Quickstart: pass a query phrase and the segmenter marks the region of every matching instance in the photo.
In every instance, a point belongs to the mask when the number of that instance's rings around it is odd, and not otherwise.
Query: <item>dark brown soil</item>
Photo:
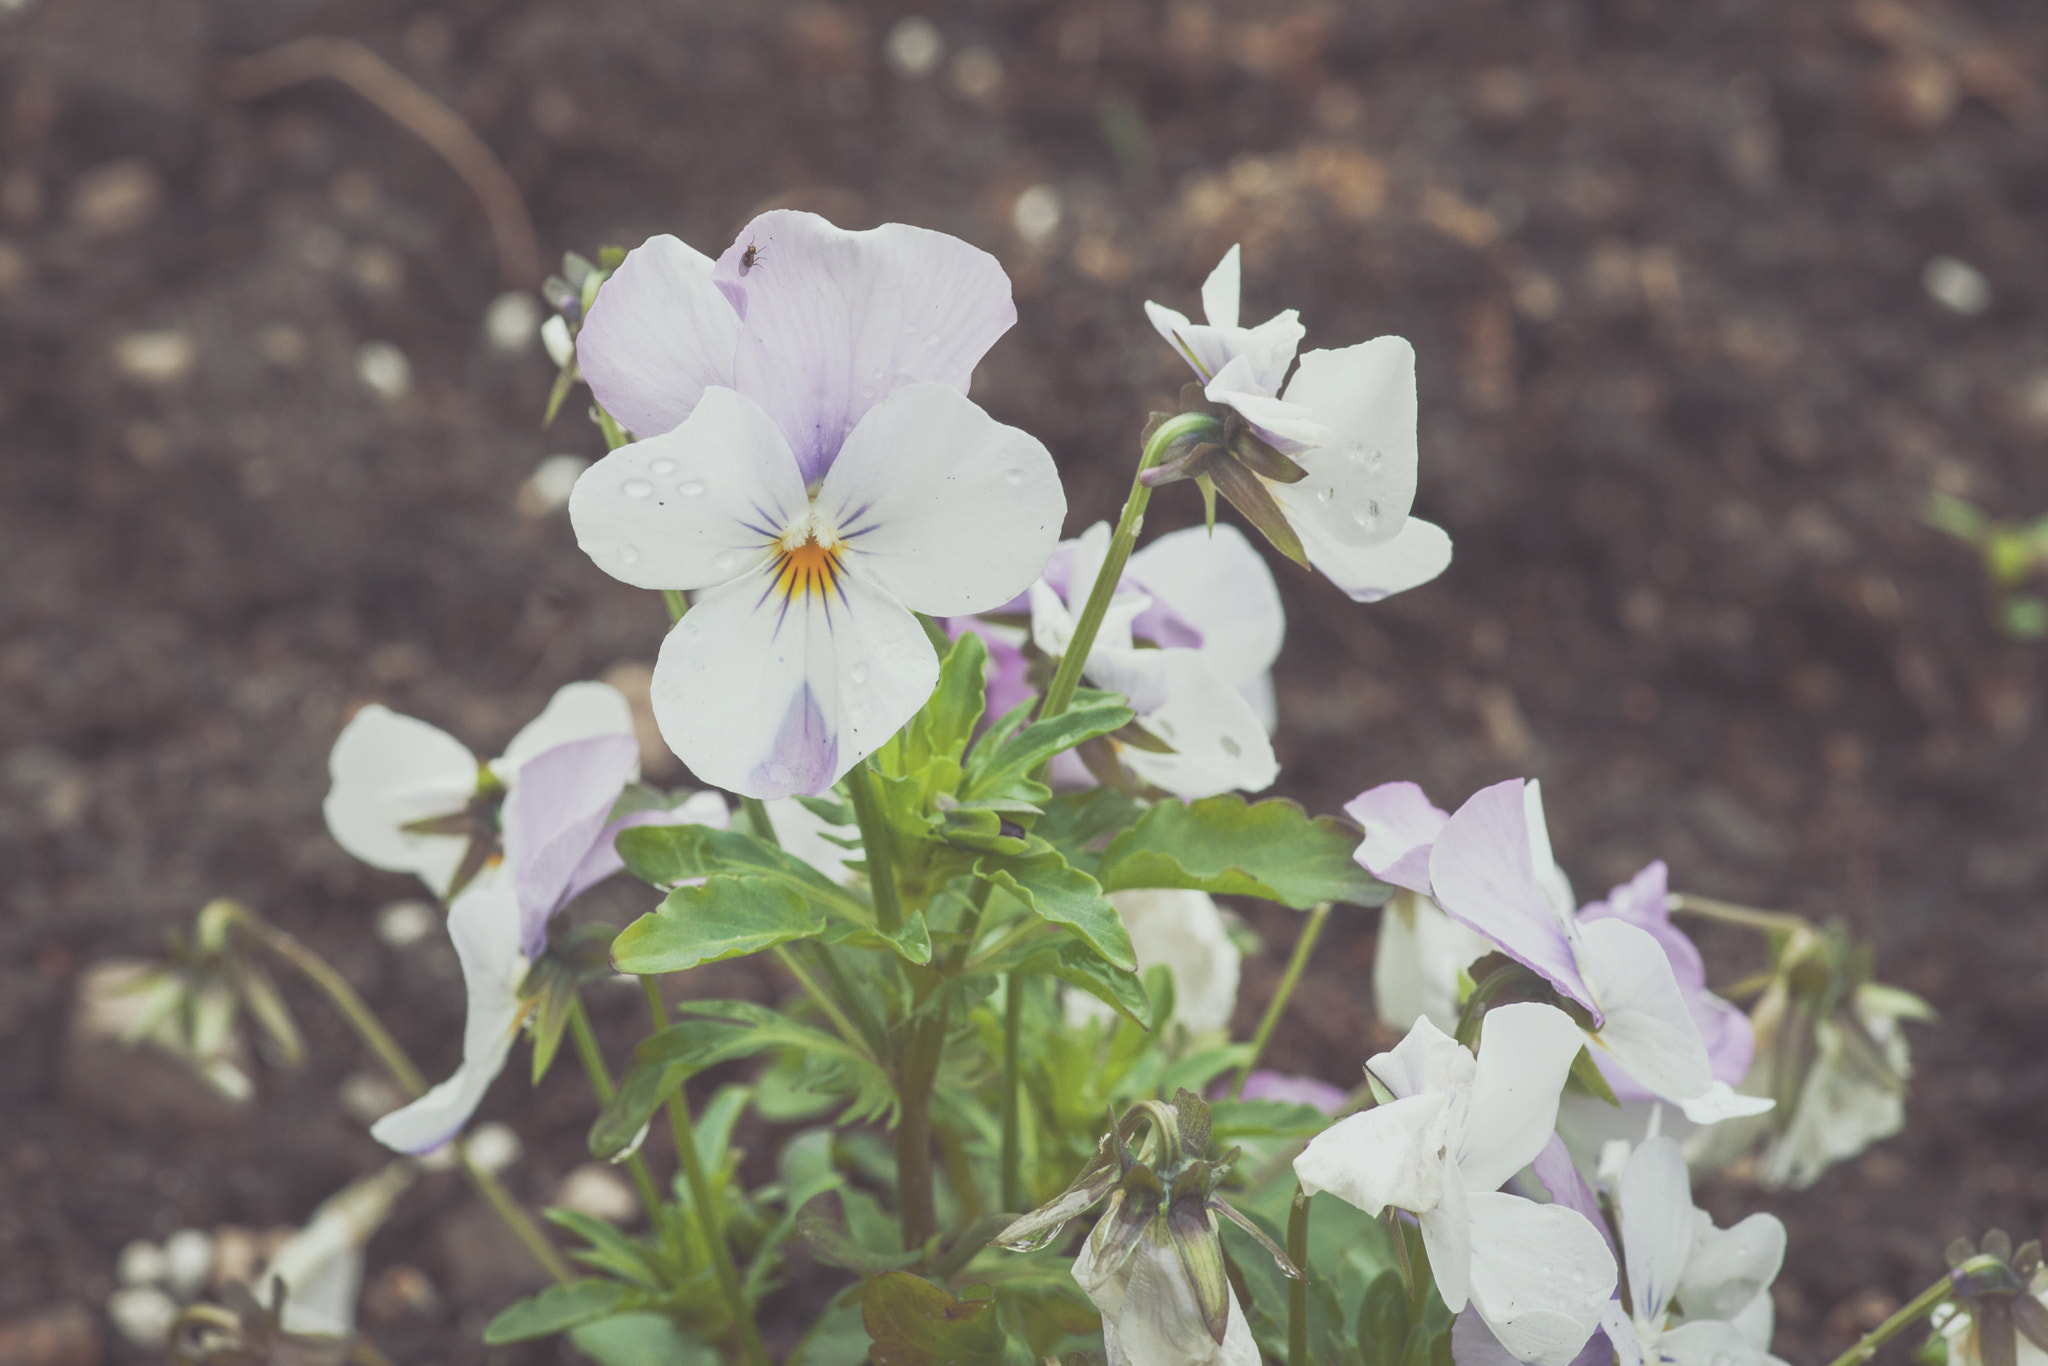
[[[948,46],[937,74],[907,79],[881,59],[891,5],[527,0],[28,0],[0,16],[0,869],[0,1318],[107,1295],[121,1244],[186,1226],[289,1224],[381,1155],[335,1098],[360,1055],[317,1002],[304,1005],[314,1061],[298,1074],[262,1071],[262,1123],[209,1133],[123,1130],[58,1099],[60,1026],[76,971],[103,955],[152,952],[210,896],[243,897],[331,955],[435,1073],[452,1063],[461,1001],[446,964],[381,948],[369,925],[408,885],[351,863],[319,820],[326,750],[353,705],[378,698],[493,751],[560,683],[654,656],[660,605],[593,570],[560,517],[523,517],[515,491],[544,454],[602,450],[579,416],[538,429],[547,361],[492,354],[480,328],[499,270],[478,204],[432,152],[351,93],[319,83],[242,104],[215,93],[217,63],[308,32],[359,38],[465,114],[520,184],[548,254],[672,231],[714,252],[763,204],[815,207],[849,226],[901,219],[961,234],[1003,257],[1022,320],[982,367],[975,396],[1049,442],[1069,478],[1073,530],[1114,514],[1144,417],[1182,378],[1139,312],[1146,296],[1188,307],[1215,257],[1244,242],[1248,316],[1299,305],[1317,346],[1400,332],[1421,354],[1424,515],[1449,526],[1459,558],[1440,583],[1370,608],[1280,565],[1293,625],[1281,676],[1283,791],[1326,809],[1376,781],[1417,778],[1446,802],[1500,776],[1541,776],[1564,864],[1592,892],[1662,856],[1683,888],[1849,920],[1877,946],[1881,974],[1934,1000],[1907,1132],[1795,1196],[1716,1186],[1715,1210],[1776,1209],[1793,1230],[1779,1352],[1818,1363],[1941,1270],[1941,1246],[1993,1224],[2038,1237],[2048,1212],[2048,845],[2040,650],[1995,632],[1972,557],[1917,521],[1933,489],[2021,518],[2048,509],[2048,101],[2040,81],[2048,12],[2029,0],[1367,1],[1359,3],[970,3],[928,7]],[[445,1310],[379,1331],[399,1362],[481,1361],[478,1327],[516,1288],[462,1283],[443,1236],[465,1197],[439,1177],[373,1245],[372,1271],[411,1262],[443,1288]],[[1369,916],[1335,929],[1277,1043],[1276,1062],[1346,1081],[1369,1053]],[[509,1076],[486,1107],[528,1138],[512,1184],[537,1202],[580,1157],[587,1112],[567,1071],[533,1095]],[[122,376],[116,340],[165,328],[196,344],[189,375],[154,386]],[[1989,309],[1962,317],[1928,296],[1922,267],[1949,254],[1989,279]],[[356,378],[356,348],[376,339],[410,357],[411,396],[382,402]],[[1033,248],[1011,226],[1017,193],[1042,182],[1062,197],[1061,227]],[[1294,919],[1258,911],[1269,953],[1247,970],[1246,1021],[1271,989]],[[630,998],[602,998],[599,1023],[619,1053],[638,1024]],[[1153,525],[1185,525],[1197,509],[1175,489]],[[1752,945],[1711,937],[1726,972],[1751,962]]]

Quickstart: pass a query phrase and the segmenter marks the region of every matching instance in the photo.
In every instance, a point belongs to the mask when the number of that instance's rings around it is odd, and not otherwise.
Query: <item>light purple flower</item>
[[[1342,1088],[1313,1077],[1290,1075],[1267,1070],[1256,1070],[1248,1075],[1239,1094],[1244,1100],[1265,1100],[1312,1106],[1326,1115],[1335,1116],[1346,1102],[1347,1094]]]
[[[904,724],[931,694],[938,658],[912,611],[952,617],[1006,603],[1034,581],[1057,539],[1066,505],[1049,452],[1030,435],[995,422],[964,396],[974,365],[1015,318],[1007,280],[994,258],[952,237],[896,224],[849,234],[812,215],[780,211],[758,217],[716,264],[666,236],[633,251],[599,293],[578,343],[582,369],[604,407],[642,437],[584,472],[569,503],[579,544],[606,573],[641,587],[702,592],[662,646],[652,689],[655,716],[668,743],[701,780],[762,799],[822,792]]]
[[[637,742],[628,735],[576,740],[530,758],[503,806],[504,858],[457,896],[449,911],[449,929],[463,972],[467,1001],[462,1063],[450,1078],[372,1126],[371,1136],[397,1151],[418,1154],[440,1147],[460,1132],[503,1067],[531,1005],[518,992],[531,964],[545,949],[549,921],[575,897],[624,866],[613,844],[618,833],[629,826],[656,823],[725,824],[725,806],[715,794],[700,794],[679,808],[638,811],[614,821],[609,815],[637,767]]]

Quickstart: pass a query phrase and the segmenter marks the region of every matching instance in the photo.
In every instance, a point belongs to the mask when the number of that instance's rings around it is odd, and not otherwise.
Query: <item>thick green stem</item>
[[[893,936],[901,929],[903,917],[895,875],[893,843],[883,815],[875,776],[864,760],[848,771],[847,780],[861,836],[878,926],[884,934]]]
[[[417,1099],[428,1090],[422,1073],[349,983],[320,956],[289,933],[273,925],[239,904],[234,905],[235,920],[262,945],[311,980],[327,997],[410,1097]],[[494,1176],[471,1160],[465,1141],[459,1138],[451,1145],[471,1184],[489,1202],[516,1236],[554,1280],[564,1285],[575,1278],[574,1273]]]
[[[1231,1093],[1233,1098],[1240,1096],[1248,1078],[1264,1051],[1287,1005],[1332,909],[1331,903],[1325,902],[1312,907],[1279,984],[1262,1018],[1252,1041],[1250,1054],[1239,1069]]]
[[[615,1086],[579,997],[572,1005],[568,1022],[579,1058],[600,1105],[609,1105],[615,1093]],[[662,1202],[642,1156],[636,1151],[625,1161],[652,1228],[659,1228]]]
[[[1298,1184],[1292,1203],[1287,1233],[1287,1254],[1302,1275],[1289,1281],[1288,1366],[1312,1366],[1308,1351],[1308,1238],[1310,1199]]]
[[[1945,1275],[1914,1298],[1834,1360],[1829,1366],[1857,1366],[1869,1360],[1885,1342],[1930,1313],[1953,1294],[1953,1282]]]
[[[900,1108],[896,1136],[898,1167],[898,1199],[905,1249],[921,1248],[937,1232],[930,1118],[931,1095],[942,1052],[950,1002],[943,1000],[936,1018],[927,1016],[913,1024],[900,1056],[897,1079]],[[926,993],[920,990],[920,1005]]]
[[[768,1357],[727,1245],[722,1221],[698,1152],[687,1098],[681,1086],[670,1094],[667,1107],[677,1154],[703,1230],[715,1278],[735,1322],[745,1360],[752,1366],[768,1366]],[[670,1020],[655,977],[643,976],[641,982],[656,1030],[666,1028]]]
[[[1000,1176],[1001,1180],[1001,1209],[1007,1212],[1021,1212],[1027,1208],[1021,1170],[1021,1130],[1022,1084],[1020,1058],[1020,1044],[1025,983],[1021,974],[1012,973],[1006,976],[1002,1067]]]

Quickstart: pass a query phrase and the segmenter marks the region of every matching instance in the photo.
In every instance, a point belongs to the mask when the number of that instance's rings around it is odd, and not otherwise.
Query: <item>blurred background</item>
[[[244,898],[332,958],[437,1077],[454,1063],[463,1002],[443,936],[407,941],[388,909],[418,889],[351,862],[324,833],[325,754],[353,707],[378,699],[493,753],[560,683],[592,676],[643,689],[666,617],[578,553],[560,505],[574,462],[603,452],[580,393],[542,430],[549,363],[530,296],[561,255],[671,231],[713,255],[762,207],[807,207],[854,229],[896,219],[955,233],[997,254],[1013,277],[1021,321],[976,374],[975,398],[1051,446],[1068,480],[1071,534],[1117,511],[1143,421],[1185,378],[1140,312],[1148,296],[1189,312],[1215,259],[1242,242],[1247,320],[1298,306],[1313,348],[1398,332],[1420,353],[1423,516],[1449,527],[1458,559],[1435,585],[1365,608],[1274,557],[1291,621],[1279,678],[1281,791],[1325,811],[1378,781],[1417,779],[1445,806],[1504,776],[1543,779],[1558,857],[1588,897],[1661,856],[1681,889],[1848,921],[1876,947],[1879,975],[1931,999],[1907,1130],[1799,1194],[1766,1196],[1726,1176],[1702,1196],[1721,1218],[1770,1207],[1791,1227],[1779,1354],[1822,1361],[1943,1270],[1942,1245],[1992,1225],[2039,1237],[2048,1208],[2047,752],[2026,543],[1995,586],[1978,551],[1926,521],[1936,494],[2018,523],[2048,511],[2048,10],[2029,0],[1356,0],[965,0],[957,5],[686,0],[0,0],[0,1363],[58,1366],[147,1358],[102,1317],[123,1245],[192,1227],[236,1237],[290,1224],[382,1158],[363,1130],[365,1059],[322,1004],[300,995],[311,1061],[295,1073],[258,1066],[254,1108],[154,1094],[66,1029],[79,975],[104,957],[150,955],[211,896]],[[397,1362],[569,1359],[568,1348],[484,1352],[479,1328],[532,1274],[451,1177],[435,1177],[371,1245],[364,1325]],[[489,208],[427,140],[333,78],[301,79],[261,53],[314,33],[357,41],[466,124],[517,194]],[[1272,1057],[1348,1086],[1371,1050],[1371,914],[1335,921]],[[582,1161],[589,1102],[562,1068],[536,1093],[507,1076],[485,1107],[526,1139],[506,1181],[537,1205]],[[1247,966],[1240,1027],[1256,1020],[1299,923],[1290,912],[1245,908],[1268,948]],[[1753,942],[1707,934],[1719,981],[1758,964]],[[1183,485],[1154,501],[1154,529],[1189,524],[1200,503]],[[596,1003],[615,1050],[638,1027],[631,996]],[[649,777],[684,781],[654,744]]]

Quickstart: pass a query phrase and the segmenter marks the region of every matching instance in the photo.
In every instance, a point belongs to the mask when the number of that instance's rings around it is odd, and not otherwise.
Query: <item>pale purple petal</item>
[[[987,649],[985,721],[991,721],[1003,715],[1034,692],[1028,681],[1028,664],[1015,638],[1017,633],[1014,629],[993,625],[973,616],[948,617],[943,624],[953,640],[969,632],[980,635]]]
[[[1241,1098],[1248,1100],[1267,1100],[1312,1106],[1327,1115],[1334,1116],[1345,1104],[1348,1095],[1341,1088],[1316,1078],[1283,1074],[1266,1070],[1257,1070],[1248,1075],[1240,1092]]]
[[[754,219],[718,261],[713,278],[743,319],[735,367],[735,386],[759,402],[783,429],[808,484],[817,482],[833,464],[846,437],[869,409],[906,384],[931,380],[966,394],[974,366],[1016,319],[1008,278],[994,257],[950,235],[899,224],[849,233],[812,214],[777,209]]]
[[[617,836],[625,830],[642,826],[696,824],[721,829],[729,828],[729,812],[722,797],[715,792],[697,792],[675,808],[652,808],[633,812],[612,821],[605,826],[571,876],[561,899],[565,906],[591,887],[622,870],[625,864],[616,847]]]
[[[1429,857],[1435,841],[1450,816],[1430,802],[1420,786],[1410,781],[1388,782],[1363,792],[1344,807],[1345,813],[1360,825],[1366,837],[1353,856],[1359,864],[1381,880],[1430,896]]]
[[[631,735],[584,739],[555,747],[525,761],[520,781],[506,798],[502,812],[507,865],[514,884],[520,912],[522,951],[528,959],[537,958],[545,947],[548,921],[567,900],[574,876],[596,843],[624,786],[638,770],[638,743]]]
[[[1446,913],[1463,922],[1597,1016],[1601,1007],[1579,971],[1567,933],[1548,903],[1534,867],[1522,779],[1511,779],[1476,792],[1445,824],[1432,849],[1429,868],[1433,895]]]
[[[1668,868],[1662,860],[1652,861],[1627,883],[1614,887],[1606,901],[1589,903],[1578,912],[1581,920],[1616,918],[1648,931],[1664,948],[1681,987],[1690,992],[1704,989],[1706,977],[1701,955],[1689,937],[1672,922],[1668,907]]]
[[[731,387],[740,329],[738,314],[712,281],[712,261],[672,236],[655,236],[633,251],[601,287],[575,345],[579,368],[599,402],[623,427],[643,438],[671,431],[688,416],[708,386]]]
[[[1226,522],[1209,529],[1198,526],[1166,534],[1138,550],[1129,561],[1122,586],[1150,595],[1154,605],[1132,622],[1133,636],[1163,647],[1201,648],[1224,681],[1240,686],[1265,675],[1277,658],[1285,633],[1285,614],[1273,576],[1262,555],[1238,529]]]
[[[1550,1202],[1577,1211],[1597,1228],[1613,1250],[1612,1235],[1600,1210],[1597,1197],[1574,1163],[1562,1136],[1554,1132],[1532,1163],[1531,1169],[1548,1194]]]

